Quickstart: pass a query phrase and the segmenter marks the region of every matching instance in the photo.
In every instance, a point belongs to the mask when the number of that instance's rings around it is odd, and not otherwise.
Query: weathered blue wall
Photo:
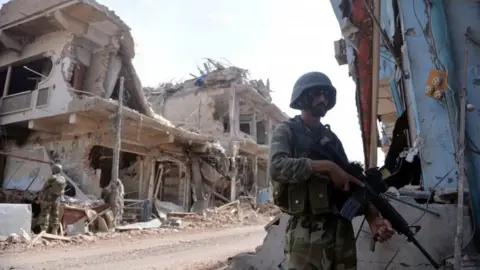
[[[427,16],[425,1],[406,0],[408,1],[398,1],[402,25],[402,30],[404,41],[404,63],[410,68],[406,70],[409,78],[407,80],[407,87],[415,101],[416,108],[415,108],[417,123],[417,130],[420,141],[420,153],[422,164],[423,180],[425,187],[430,188],[436,187],[455,188],[458,182],[457,176],[458,172],[455,159],[455,152],[451,127],[446,108],[443,104],[425,95],[425,91],[427,80],[430,70],[440,68],[435,64],[439,59],[429,44],[436,44],[432,36],[428,31],[424,31],[431,21]]]
[[[463,85],[464,69],[464,50],[468,46],[467,78],[466,83],[468,103],[475,105],[475,110],[467,113],[466,132],[470,141],[466,153],[468,184],[472,200],[477,227],[480,227],[480,118],[480,45],[472,43],[465,45],[465,28],[470,27],[475,39],[480,42],[480,2],[464,0],[449,1],[437,0],[430,0],[429,5],[420,0],[397,0],[404,44],[402,49],[404,69],[407,77],[404,85],[412,98],[412,109],[419,140],[423,175],[423,182],[427,192],[432,188],[456,188],[458,183],[458,170],[455,154],[458,150],[457,141],[457,132],[459,113],[459,105],[458,94]],[[448,70],[448,89],[445,102],[439,102],[425,95],[426,82],[431,69]],[[389,77],[398,114],[401,103],[397,91],[398,82],[395,77],[394,64],[390,53],[382,48],[380,62],[380,78]],[[393,1],[381,0],[381,27],[391,40],[395,31]],[[341,0],[330,0],[340,23],[343,23],[338,6]]]

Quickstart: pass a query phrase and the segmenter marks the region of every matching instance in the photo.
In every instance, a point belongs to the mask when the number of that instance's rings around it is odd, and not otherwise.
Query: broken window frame
[[[4,115],[16,113],[30,110],[34,108],[39,108],[47,106],[50,95],[50,87],[39,88],[40,84],[51,76],[53,69],[53,60],[51,57],[47,57],[43,54],[37,55],[16,61],[2,67],[7,69],[7,73],[4,84],[3,83],[2,95],[0,99],[0,108],[2,108],[0,115]],[[44,75],[39,71],[31,71],[30,69],[26,69],[33,74],[39,76],[40,80],[37,81],[34,89],[28,90],[23,91],[11,94],[8,94],[9,90],[10,90],[13,73],[13,68],[21,66],[25,66],[32,62],[39,60],[46,60],[50,61],[51,66],[48,71],[48,75]],[[9,101],[9,99],[19,98],[30,95],[29,99],[30,99],[28,108],[27,106],[21,108],[9,110],[5,111],[4,101],[6,105],[7,103],[15,101]],[[44,104],[39,104],[38,97],[39,90],[43,90],[47,91],[46,100]]]

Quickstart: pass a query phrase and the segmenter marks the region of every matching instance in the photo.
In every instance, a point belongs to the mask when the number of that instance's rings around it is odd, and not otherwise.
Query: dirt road
[[[18,253],[11,252],[0,254],[0,269],[113,269],[117,270],[124,269],[197,269],[201,266],[219,261],[241,252],[253,251],[255,247],[261,244],[266,233],[263,226],[248,226],[243,227],[196,233],[180,233],[173,235],[152,237],[152,239],[112,241],[102,241],[88,247],[73,247],[61,249],[51,249],[43,252],[31,251]]]

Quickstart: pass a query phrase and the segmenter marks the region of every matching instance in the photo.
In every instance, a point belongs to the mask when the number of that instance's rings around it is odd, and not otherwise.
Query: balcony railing
[[[0,115],[12,114],[29,110],[35,107],[39,108],[48,105],[49,96],[50,88],[48,87],[31,91],[27,91],[10,95],[4,96],[1,100],[0,111]]]

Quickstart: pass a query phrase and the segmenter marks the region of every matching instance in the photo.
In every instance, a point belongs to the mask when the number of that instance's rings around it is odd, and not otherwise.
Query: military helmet
[[[63,166],[57,163],[56,163],[52,165],[51,169],[53,174],[57,174],[61,173],[63,169],[62,167]]]
[[[329,78],[324,74],[320,72],[308,72],[300,77],[295,83],[291,98],[290,107],[293,109],[297,109],[299,110],[304,109],[298,102],[298,100],[306,90],[310,89],[314,87],[320,87],[328,92],[328,103],[327,110],[331,109],[335,106],[336,102],[336,88],[332,84]]]

